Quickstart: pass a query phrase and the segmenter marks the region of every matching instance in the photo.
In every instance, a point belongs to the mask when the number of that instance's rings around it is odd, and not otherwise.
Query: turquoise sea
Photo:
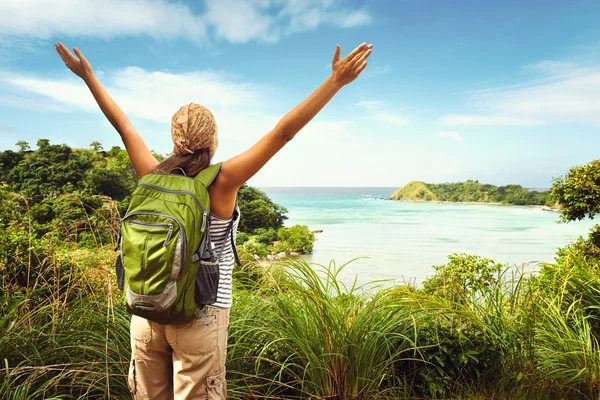
[[[381,279],[388,279],[404,282],[419,283],[434,272],[431,266],[445,264],[448,255],[454,252],[463,252],[480,255],[513,266],[527,264],[526,268],[535,268],[536,262],[552,262],[557,248],[580,236],[585,236],[595,222],[589,220],[564,224],[557,223],[559,213],[532,207],[507,206],[476,204],[405,202],[384,200],[397,188],[279,188],[267,187],[261,188],[275,202],[287,208],[289,218],[285,225],[306,224],[312,230],[323,230],[317,237],[313,254],[305,257],[307,261],[320,264],[327,264],[333,259],[338,265],[359,257],[369,257],[352,262],[341,274],[342,281],[350,284],[357,275],[359,284]]]

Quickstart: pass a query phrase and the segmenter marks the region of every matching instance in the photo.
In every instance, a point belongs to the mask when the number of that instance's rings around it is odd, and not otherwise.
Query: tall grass
[[[2,330],[0,337],[0,357],[4,366],[0,376],[1,387],[12,399],[50,398],[54,395],[68,396],[76,398],[124,398],[129,394],[124,378],[129,364],[129,341],[128,316],[121,307],[113,307],[114,294],[108,291],[111,286],[108,274],[106,287],[92,285],[99,281],[90,269],[77,273],[77,265],[70,265],[74,270],[68,280],[60,279],[60,283],[50,288],[41,286],[32,290],[19,290],[15,287],[14,292],[19,294],[0,299],[5,306],[0,314],[0,326]],[[54,270],[49,260],[45,265]]]
[[[572,249],[561,252],[556,265],[544,265],[534,278],[518,269],[505,268],[487,277],[485,286],[454,285],[434,291],[399,285],[384,288],[345,286],[339,276],[345,265],[318,266],[295,260],[269,266],[247,263],[235,272],[234,304],[231,315],[227,364],[230,399],[348,399],[451,398],[538,399],[554,398],[599,399],[600,357],[598,342],[600,282],[596,261]],[[40,248],[35,257],[19,257],[20,263],[35,260],[36,272],[22,275],[32,277],[24,287],[3,276],[0,298],[0,399],[128,398],[126,375],[129,363],[129,315],[124,311],[122,293],[114,291],[111,246],[88,249],[48,242],[30,243],[27,235],[20,235],[30,249]],[[461,275],[470,268],[461,260]]]
[[[414,320],[404,307],[393,303],[383,290],[372,298],[355,287],[346,288],[337,278],[344,265],[338,268],[332,263],[329,268],[314,268],[301,261],[293,261],[285,264],[285,275],[282,286],[252,293],[244,299],[245,308],[236,310],[244,316],[232,316],[229,356],[230,377],[239,379],[241,398],[252,394],[247,390],[248,382],[270,396],[284,398],[356,399],[389,398],[396,395],[401,385],[394,373],[394,364],[401,354],[414,347],[413,328]]]

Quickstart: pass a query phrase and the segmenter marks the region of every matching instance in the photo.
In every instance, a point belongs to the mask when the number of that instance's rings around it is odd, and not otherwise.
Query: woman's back
[[[212,306],[223,308],[229,308],[232,304],[232,277],[235,260],[233,245],[235,242],[237,230],[240,219],[239,212],[236,215],[229,218],[221,218],[211,213],[210,218],[210,233],[212,242],[219,259],[219,279],[217,300]]]

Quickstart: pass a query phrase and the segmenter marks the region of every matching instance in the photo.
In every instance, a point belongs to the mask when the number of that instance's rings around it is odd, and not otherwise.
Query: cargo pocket
[[[130,366],[128,376],[128,386],[131,394],[135,397],[136,391],[137,393],[136,378],[136,374],[135,361],[133,358],[130,363]]]
[[[146,344],[151,341],[152,333],[152,329],[150,323],[147,319],[134,315],[133,315],[131,320],[130,333],[132,338],[137,341]]]
[[[215,303],[217,299],[218,286],[219,282],[219,264],[218,260],[214,262],[202,260],[196,274],[196,282],[194,294],[197,305],[210,305]]]
[[[221,373],[209,376],[206,378],[207,394],[207,400],[225,400],[227,394],[226,375],[226,371],[221,372]]]

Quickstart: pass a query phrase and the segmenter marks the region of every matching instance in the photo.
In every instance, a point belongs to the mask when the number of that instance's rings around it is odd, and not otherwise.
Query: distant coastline
[[[418,181],[413,181],[394,192],[386,199],[398,201],[424,202],[458,204],[477,204],[523,206],[540,208],[549,211],[559,211],[560,207],[551,199],[550,191],[544,191],[530,190],[518,185],[497,186],[479,183],[478,181],[470,181],[454,183],[430,184]]]
[[[391,201],[397,201],[413,203],[432,203],[445,204],[466,205],[499,206],[514,207],[518,207],[537,208],[546,211],[559,212],[561,208],[557,206],[537,205],[527,205],[513,204],[498,202],[465,201],[452,201],[434,200],[412,199],[400,199],[382,198],[382,200]]]

